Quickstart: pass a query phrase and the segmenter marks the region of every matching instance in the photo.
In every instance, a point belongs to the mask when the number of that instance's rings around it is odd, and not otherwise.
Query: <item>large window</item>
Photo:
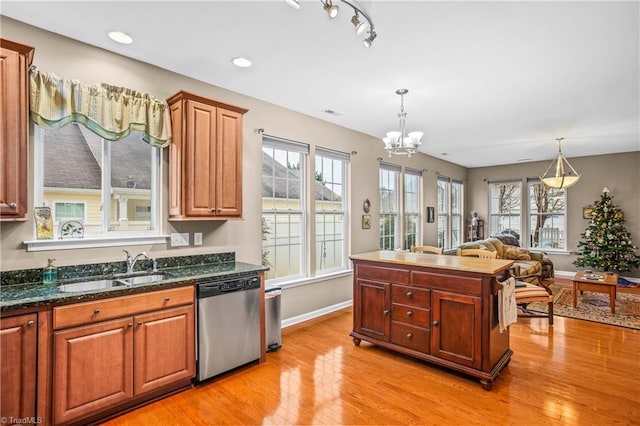
[[[566,219],[565,221],[566,191],[563,189],[557,189],[548,187],[541,183],[539,179],[533,179],[528,181],[529,214],[529,248],[558,249],[566,249]]]
[[[400,168],[395,166],[385,164],[381,164],[379,172],[379,191],[380,203],[379,228],[380,248],[383,250],[393,250],[398,247],[399,223],[399,195],[398,190],[400,174]]]
[[[437,181],[438,231],[438,246],[446,249],[458,247],[463,241],[463,220],[462,216],[463,206],[463,186],[462,182],[443,177],[439,177]]]
[[[537,178],[527,180],[526,189],[526,198],[523,199],[522,181],[489,182],[489,189],[490,202],[489,207],[490,222],[489,227],[490,234],[501,233],[510,233],[517,236],[521,246],[549,250],[566,250],[566,190],[550,188],[544,185]]]
[[[516,233],[520,240],[522,233],[522,218],[521,214],[522,196],[522,181],[506,181],[502,182],[489,182],[489,234],[500,233]]]
[[[264,137],[262,155],[262,226],[263,238],[262,255],[263,263],[271,268],[266,273],[266,279],[278,281],[305,277],[305,253],[307,253],[305,237],[305,167],[308,150],[307,145]]]
[[[346,213],[347,208],[346,201],[346,183],[348,155],[318,148],[316,149],[315,164],[315,216],[316,272],[329,272],[334,270],[345,269],[347,264]]]
[[[379,223],[380,249],[385,250],[393,250],[400,248],[407,250],[412,246],[420,244],[421,220],[421,176],[420,172],[407,169],[403,171],[399,166],[381,163],[379,173],[380,216]]]
[[[420,173],[416,171],[404,170],[404,195],[403,210],[404,214],[403,245],[403,249],[407,250],[418,244],[421,226],[420,213]]]
[[[35,159],[36,165],[34,206],[50,206],[54,221],[54,236],[60,223],[67,219],[80,219],[84,225],[86,237],[108,235],[158,234],[159,184],[160,150],[143,141],[141,133],[133,132],[124,139],[112,142],[101,138],[81,125],[71,124],[56,130],[46,130],[36,127],[35,140]],[[147,212],[140,216],[139,211]]]

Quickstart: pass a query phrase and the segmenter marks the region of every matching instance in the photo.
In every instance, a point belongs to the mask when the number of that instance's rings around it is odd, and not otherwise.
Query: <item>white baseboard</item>
[[[333,305],[329,306],[310,312],[283,320],[280,326],[283,328],[297,324],[306,321],[340,310],[353,305],[353,300],[350,300]]]
[[[554,275],[561,278],[566,278],[571,279],[576,273],[576,271],[562,271],[554,270]],[[626,277],[622,277],[629,281],[636,283],[640,283],[640,278],[634,278]]]

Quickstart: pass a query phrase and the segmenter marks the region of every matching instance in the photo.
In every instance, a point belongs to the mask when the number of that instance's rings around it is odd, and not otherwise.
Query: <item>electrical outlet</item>
[[[195,232],[194,235],[194,243],[193,241],[194,246],[201,246],[203,243],[202,237],[203,237],[202,233],[200,232]]]
[[[173,247],[188,246],[189,244],[189,233],[171,233],[171,246]]]

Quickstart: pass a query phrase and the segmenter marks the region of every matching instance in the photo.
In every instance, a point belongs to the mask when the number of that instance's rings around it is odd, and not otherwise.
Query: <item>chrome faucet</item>
[[[145,252],[138,253],[138,254],[133,257],[131,255],[127,250],[122,250],[126,255],[126,260],[127,272],[128,274],[133,272],[134,267],[137,261],[140,257],[145,257],[143,258],[149,259],[149,255]]]

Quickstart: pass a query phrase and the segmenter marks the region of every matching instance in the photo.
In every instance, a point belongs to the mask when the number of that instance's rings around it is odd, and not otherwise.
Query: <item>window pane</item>
[[[489,204],[489,230],[490,234],[506,231],[512,231],[521,236],[521,181],[510,182],[490,183],[489,188],[490,203]]]
[[[158,229],[155,223],[158,195],[157,175],[158,171],[157,159],[158,148],[154,148],[142,141],[141,134],[136,132],[119,141],[106,141],[81,125],[70,124],[56,130],[38,129],[36,148],[36,161],[41,161],[43,166],[42,181],[36,182],[37,192],[34,197],[39,205],[51,206],[56,220],[73,217],[83,219],[86,236],[104,234],[110,231],[137,233]]]
[[[320,272],[330,270],[346,268],[345,207],[343,184],[346,172],[346,162],[316,154],[315,165],[315,205],[316,213],[315,218],[316,238],[316,271]]]
[[[305,250],[303,202],[304,193],[303,189],[304,169],[303,154],[285,149],[263,146],[262,167],[262,241],[262,254],[263,264],[271,268],[266,274],[266,279],[279,279],[298,276],[304,274],[304,256]]]
[[[121,140],[110,144],[111,183],[110,218],[108,226],[110,231],[143,231],[151,229],[150,217],[146,219],[138,215],[140,220],[136,220],[136,209],[144,210],[151,207],[152,157],[152,147],[142,140],[141,134],[133,133]]]
[[[380,246],[382,250],[393,250],[398,247],[397,240],[399,223],[397,219],[399,215],[398,207],[399,203],[399,196],[397,188],[399,176],[399,171],[380,168],[379,176],[380,206],[380,220],[379,224]]]
[[[564,189],[556,189],[547,187],[537,180],[533,180],[528,183],[529,197],[529,210],[530,214],[529,229],[529,247],[535,248],[556,249],[566,249],[566,231],[565,216],[566,194]]]

